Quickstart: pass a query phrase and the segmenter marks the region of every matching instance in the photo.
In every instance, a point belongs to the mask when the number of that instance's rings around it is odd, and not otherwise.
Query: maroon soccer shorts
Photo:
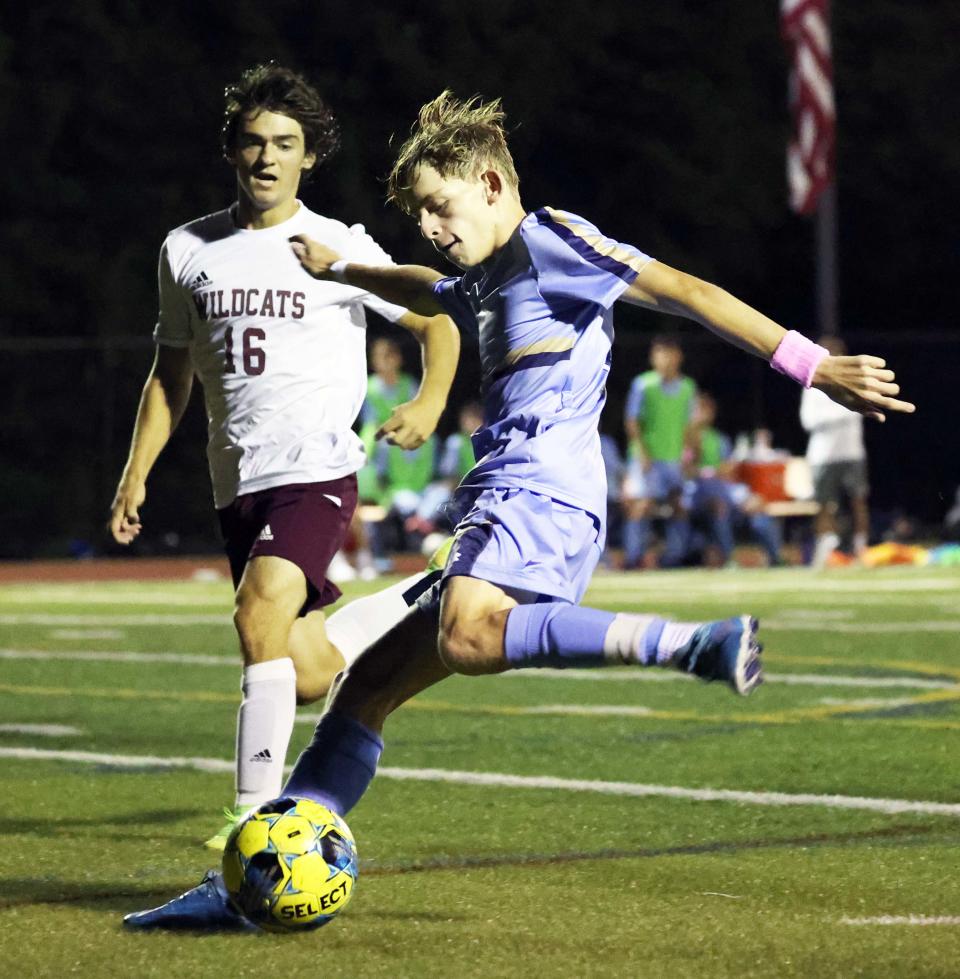
[[[357,502],[357,482],[355,474],[330,481],[285,485],[242,495],[225,508],[217,510],[235,589],[239,584],[246,565],[252,558],[264,556],[281,557],[298,566],[306,576],[308,597],[299,615],[333,604],[342,593],[327,577],[327,568],[332,558],[342,545]]]

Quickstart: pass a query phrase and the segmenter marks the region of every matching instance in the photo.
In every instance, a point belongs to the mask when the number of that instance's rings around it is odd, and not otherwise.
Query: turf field
[[[651,976],[960,976],[960,572],[913,568],[814,574],[796,570],[598,576],[587,602],[610,609],[655,610],[694,620],[748,610],[761,617],[769,681],[750,699],[662,671],[618,670],[449,680],[421,696],[391,719],[381,775],[349,819],[361,852],[361,880],[350,908],[329,927],[307,936],[125,934],[121,915],[159,902],[194,884],[212,860],[197,844],[219,825],[219,808],[232,801],[232,746],[239,676],[225,583],[7,585],[0,588],[0,828],[0,948],[19,976]],[[294,736],[299,745],[308,740],[317,708],[304,708]]]

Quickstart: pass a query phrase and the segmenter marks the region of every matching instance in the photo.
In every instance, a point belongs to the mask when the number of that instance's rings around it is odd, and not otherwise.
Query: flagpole
[[[821,194],[817,207],[816,228],[816,285],[817,321],[821,335],[834,336],[839,333],[838,302],[838,251],[836,178],[835,174]]]
[[[787,175],[791,207],[798,214],[814,216],[815,278],[814,286],[818,329],[822,335],[836,335],[839,331],[838,298],[838,249],[835,150],[836,116],[833,87],[833,66],[831,36],[831,0],[781,0],[781,31],[788,48],[790,58],[789,97],[793,126],[787,149]]]

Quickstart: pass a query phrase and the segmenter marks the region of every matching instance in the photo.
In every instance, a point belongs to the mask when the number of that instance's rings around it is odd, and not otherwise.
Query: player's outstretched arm
[[[145,499],[147,478],[154,463],[176,427],[186,407],[192,387],[193,369],[188,349],[158,345],[153,366],[144,386],[137,414],[128,458],[111,506],[109,529],[117,543],[129,544],[140,534],[139,509]]]
[[[737,347],[771,362],[789,334],[784,328],[723,289],[658,262],[646,264],[622,296],[630,302],[695,320]],[[883,359],[866,355],[837,357],[827,355],[818,360],[808,384],[820,388],[834,400],[850,409],[883,422],[886,410],[908,413],[915,411],[914,404],[895,398],[900,390],[893,371],[887,368]],[[823,349],[801,338],[818,352]],[[799,336],[791,332],[790,339]]]
[[[421,344],[423,370],[421,383],[416,397],[409,402],[397,406],[376,434],[376,438],[382,438],[405,449],[417,449],[433,434],[445,406],[456,371],[459,356],[460,342],[459,333],[450,318],[445,315],[426,317],[407,312],[398,322],[412,332]]]
[[[434,270],[421,266],[371,266],[344,262],[338,253],[303,234],[290,237],[291,246],[305,270],[315,278],[343,282],[424,316],[432,316],[445,312],[433,294],[432,285],[444,276]]]

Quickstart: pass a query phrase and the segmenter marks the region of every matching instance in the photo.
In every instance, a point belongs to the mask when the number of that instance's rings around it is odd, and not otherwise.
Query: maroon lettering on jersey
[[[293,319],[303,319],[306,314],[306,293],[299,291],[264,289],[253,287],[245,289],[229,289],[229,306],[226,304],[226,290],[209,291],[191,295],[200,318],[206,320],[223,319],[242,316],[281,317],[288,316]]]

